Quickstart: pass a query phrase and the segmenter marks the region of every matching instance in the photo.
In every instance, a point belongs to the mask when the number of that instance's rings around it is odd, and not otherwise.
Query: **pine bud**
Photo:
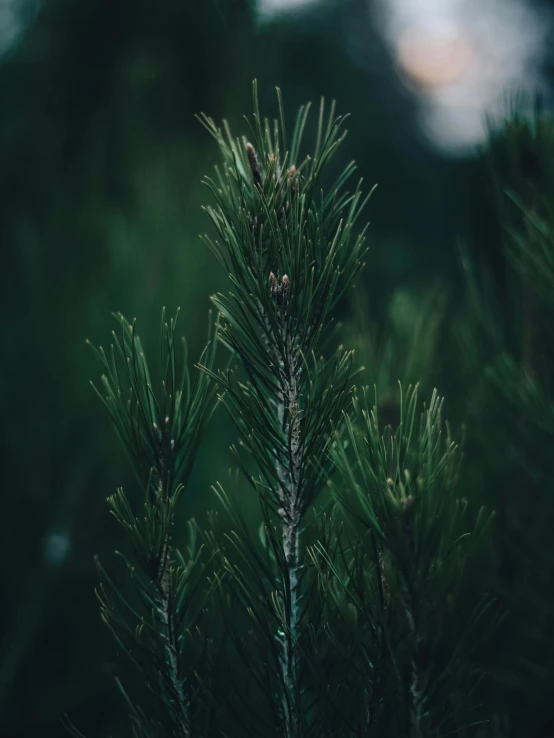
[[[293,164],[289,169],[288,172],[290,189],[291,197],[295,195],[297,190],[297,184],[298,184],[296,176],[297,172],[296,168]],[[287,204],[288,206],[288,201]]]
[[[260,170],[258,161],[256,153],[254,148],[251,143],[247,143],[246,146],[247,151],[247,155],[250,167],[255,185],[261,187],[262,182]]]
[[[272,294],[276,292],[277,290],[277,280],[275,274],[272,272],[270,272],[269,279],[269,284],[270,290]]]
[[[289,299],[290,281],[286,273],[282,278],[280,287],[278,293],[278,302],[281,307],[286,307]]]
[[[415,501],[414,497],[411,494],[406,497],[401,499],[400,502],[402,510],[404,513],[408,513],[413,507]]]

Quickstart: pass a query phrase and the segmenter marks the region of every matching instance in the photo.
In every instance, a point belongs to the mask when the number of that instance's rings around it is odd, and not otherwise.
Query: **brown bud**
[[[289,177],[291,195],[294,195],[296,193],[297,185],[296,175],[297,171],[295,166],[293,164],[289,169],[288,173]]]
[[[281,306],[285,306],[288,303],[290,286],[290,281],[286,273],[282,278],[281,283],[278,294],[279,298],[279,302]]]
[[[269,280],[270,292],[275,293],[277,289],[277,280],[275,274],[272,272],[270,272],[269,276]]]
[[[258,161],[256,153],[254,148],[251,143],[247,143],[246,146],[247,151],[247,155],[250,167],[255,185],[261,186],[262,183],[260,170]]]

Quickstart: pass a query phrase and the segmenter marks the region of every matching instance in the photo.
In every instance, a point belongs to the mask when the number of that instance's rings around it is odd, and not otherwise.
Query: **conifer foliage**
[[[135,324],[129,324],[122,315],[117,316],[121,331],[113,333],[109,353],[100,347],[96,352],[104,371],[101,390],[96,390],[106,407],[144,493],[143,505],[134,505],[121,488],[107,500],[110,509],[131,545],[134,559],[123,558],[135,592],[131,598],[114,584],[102,565],[98,563],[101,583],[98,593],[102,619],[112,632],[117,643],[138,667],[160,704],[151,716],[123,692],[129,705],[133,734],[137,736],[191,736],[195,717],[194,695],[199,690],[196,675],[201,649],[196,648],[195,630],[203,615],[203,601],[207,594],[195,524],[189,521],[186,550],[182,552],[172,545],[172,534],[178,501],[189,476],[205,423],[214,407],[215,391],[206,374],[197,371],[192,379],[187,365],[186,346],[181,347],[185,357],[179,362],[176,341],[177,317],[167,321],[163,312],[161,334],[161,387],[157,394]],[[201,357],[208,367],[213,365],[216,344],[212,339]],[[80,734],[69,724],[73,734]]]
[[[257,463],[258,475],[251,473],[237,454],[245,475],[259,495],[264,513],[263,536],[273,559],[266,576],[272,586],[263,609],[258,604],[259,593],[243,585],[242,596],[268,636],[280,678],[275,691],[277,734],[292,738],[306,734],[307,698],[303,675],[303,642],[314,624],[309,622],[303,575],[306,569],[305,540],[309,507],[314,503],[330,472],[329,447],[333,438],[333,423],[339,426],[350,399],[353,353],[340,348],[325,359],[319,353],[331,326],[333,308],[361,269],[364,252],[364,232],[354,236],[354,226],[365,203],[359,185],[350,193],[343,188],[355,171],[349,164],[326,194],[319,189],[322,172],[341,142],[343,118],[335,118],[333,108],[326,117],[323,102],[320,108],[314,156],[301,158],[302,137],[310,107],[299,110],[291,141],[287,140],[281,98],[279,94],[280,122],[272,127],[260,117],[254,88],[254,114],[250,129],[251,140],[233,139],[228,129],[220,130],[208,117],[202,120],[218,142],[224,161],[216,180],[207,180],[217,205],[206,209],[217,230],[217,240],[207,240],[230,278],[233,291],[228,296],[218,295],[214,300],[223,315],[222,338],[243,365],[248,381],[238,383],[230,372],[213,376],[225,391],[225,403],[238,426],[244,451]],[[245,575],[235,575],[245,584]]]
[[[341,686],[343,704],[349,705],[344,722],[353,726],[349,735],[442,736],[480,724],[472,713],[472,692],[480,678],[472,657],[495,621],[494,600],[481,586],[474,590],[475,563],[480,564],[487,555],[491,515],[483,508],[473,517],[457,487],[462,453],[442,418],[443,401],[435,390],[427,407],[418,398],[417,386],[400,393],[398,418],[394,425],[382,419],[378,399],[370,406],[367,391],[354,400],[354,410],[331,454],[338,470],[334,492],[348,528],[333,556],[317,543],[312,558],[319,569],[321,556],[327,561],[326,592],[331,612],[337,612],[343,625],[340,637],[333,637],[339,657],[351,665]]]
[[[216,370],[214,342],[206,349],[193,376],[176,366],[175,321],[162,321],[162,384],[157,394],[135,328],[120,317],[121,337],[115,335],[111,352],[97,351],[104,369],[102,397],[146,493],[140,506],[120,490],[107,502],[130,542],[134,558],[126,563],[136,593],[124,597],[101,565],[100,612],[119,644],[139,668],[155,698],[150,709],[127,696],[134,736],[258,736],[287,738],[377,736],[418,738],[450,734],[473,735],[470,692],[480,672],[469,655],[487,629],[489,601],[479,580],[472,583],[471,609],[467,609],[467,562],[487,532],[488,514],[482,511],[475,521],[455,489],[460,455],[442,419],[442,402],[435,393],[428,407],[420,407],[415,388],[401,398],[398,420],[384,422],[354,394],[354,356],[339,344],[334,318],[337,305],[363,268],[365,229],[357,223],[367,201],[359,183],[348,189],[356,168],[349,163],[330,184],[323,177],[344,136],[344,119],[320,104],[313,155],[302,154],[310,106],[301,107],[289,139],[279,90],[277,122],[261,117],[254,83],[254,110],[247,137],[234,138],[225,122],[221,128],[205,115],[200,120],[218,143],[223,163],[206,182],[214,202],[206,208],[216,235],[204,238],[230,280],[230,292],[213,296],[220,317],[215,331],[231,358],[230,369]],[[233,455],[243,478],[259,499],[261,519],[258,537],[252,533],[230,491],[217,482],[213,487],[231,525],[213,515],[211,529],[203,531],[191,520],[184,554],[174,546],[172,529],[179,500],[190,473],[204,424],[213,409],[217,393],[241,435]]]

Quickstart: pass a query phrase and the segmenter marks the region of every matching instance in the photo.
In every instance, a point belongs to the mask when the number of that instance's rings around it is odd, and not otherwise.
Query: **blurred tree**
[[[468,425],[472,430],[469,450],[469,484],[480,494],[486,494],[499,513],[498,544],[501,567],[497,590],[509,605],[510,615],[491,646],[491,652],[503,652],[502,668],[496,671],[503,708],[510,717],[512,735],[544,735],[553,719],[549,696],[553,678],[552,638],[554,555],[551,532],[554,516],[552,501],[552,455],[549,450],[553,432],[552,365],[554,345],[551,327],[552,291],[554,286],[551,195],[552,187],[554,129],[552,119],[538,107],[533,117],[521,113],[517,101],[499,134],[492,135],[488,155],[491,189],[496,197],[496,214],[500,228],[497,252],[475,262],[464,249],[461,260],[467,277],[467,307],[456,321],[461,350],[459,381],[466,387]]]

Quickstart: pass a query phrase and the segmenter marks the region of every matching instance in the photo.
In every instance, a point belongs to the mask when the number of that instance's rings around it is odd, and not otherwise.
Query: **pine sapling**
[[[339,299],[353,283],[361,268],[364,252],[364,230],[354,236],[354,227],[366,202],[359,184],[349,193],[344,187],[356,169],[349,163],[326,194],[320,189],[321,174],[343,140],[343,118],[334,116],[334,105],[327,117],[321,102],[314,155],[301,158],[300,148],[310,106],[300,108],[290,141],[287,136],[281,96],[278,90],[279,120],[272,124],[261,118],[254,84],[254,113],[248,138],[234,139],[226,123],[222,130],[204,115],[201,120],[219,144],[224,164],[207,183],[215,200],[215,206],[206,208],[218,235],[206,240],[230,279],[233,291],[213,298],[222,315],[221,339],[240,361],[248,380],[239,383],[230,372],[215,376],[225,393],[224,401],[242,436],[241,445],[258,468],[258,475],[252,475],[241,455],[237,457],[246,477],[260,495],[265,522],[264,538],[272,548],[273,570],[267,573],[277,589],[270,611],[261,612],[255,594],[246,597],[248,607],[263,621],[277,651],[279,676],[276,694],[280,724],[278,735],[295,738],[308,733],[306,684],[302,681],[306,666],[302,662],[308,628],[305,603],[314,593],[307,593],[305,582],[307,512],[323,487],[332,468],[327,454],[333,438],[333,423],[338,426],[349,403],[352,374],[352,351],[331,350],[327,359],[321,356]]]
[[[192,699],[200,690],[195,673],[202,647],[193,637],[204,614],[204,605],[210,589],[207,585],[206,561],[202,559],[202,547],[197,545],[197,529],[193,520],[188,523],[186,549],[182,552],[172,543],[173,527],[179,499],[190,474],[205,424],[214,407],[215,388],[205,373],[196,369],[193,381],[187,365],[186,346],[182,364],[177,357],[176,318],[166,321],[162,315],[161,362],[161,388],[156,393],[148,364],[135,326],[119,315],[120,333],[112,332],[113,342],[108,353],[101,347],[95,351],[103,367],[102,388],[96,390],[107,409],[144,492],[143,502],[138,511],[133,500],[120,489],[107,500],[111,511],[129,540],[134,556],[125,560],[132,586],[130,593],[112,580],[102,565],[98,564],[102,584],[98,592],[102,618],[123,650],[140,670],[146,684],[155,695],[158,708],[150,711],[132,699],[120,685],[129,707],[134,735],[146,738],[157,736],[192,736],[201,701]],[[201,359],[208,367],[213,365],[216,344],[213,340],[204,351]],[[81,735],[71,724],[66,723],[75,736]]]
[[[465,499],[456,491],[461,455],[442,416],[443,401],[435,391],[428,406],[419,406],[416,386],[400,392],[398,424],[394,427],[381,420],[377,401],[370,407],[366,393],[354,401],[354,413],[345,419],[344,433],[339,433],[332,453],[339,472],[334,490],[341,510],[345,513],[350,533],[341,540],[341,554],[332,556],[318,543],[312,551],[312,559],[319,568],[321,560],[328,560],[333,575],[324,578],[331,600],[342,612],[342,620],[349,622],[345,643],[354,638],[359,647],[352,654],[351,676],[345,682],[345,703],[351,711],[358,695],[367,694],[367,709],[359,716],[354,734],[382,736],[400,735],[412,738],[446,735],[478,724],[473,714],[472,691],[484,673],[473,663],[473,655],[498,619],[485,579],[477,579],[475,565],[487,558],[491,515],[482,507],[474,518]],[[343,634],[334,641],[342,643]]]
[[[155,697],[151,709],[125,693],[136,738],[185,738],[217,736],[263,738],[394,738],[435,738],[467,729],[471,694],[477,675],[469,656],[485,634],[491,599],[468,579],[470,557],[484,537],[489,517],[483,509],[472,524],[468,517],[467,502],[456,493],[460,454],[442,419],[442,402],[436,393],[419,414],[416,389],[399,398],[397,420],[382,422],[378,402],[372,409],[353,392],[353,353],[333,344],[337,306],[363,267],[365,228],[355,233],[365,202],[360,183],[347,190],[355,165],[349,163],[325,191],[321,178],[344,137],[344,119],[320,105],[313,156],[300,154],[310,106],[300,108],[289,139],[279,90],[277,122],[261,117],[254,83],[254,110],[247,137],[234,139],[226,122],[221,128],[205,115],[200,119],[219,145],[223,163],[206,182],[215,203],[207,208],[216,236],[204,238],[230,280],[230,292],[212,298],[220,314],[216,330],[238,371],[214,369],[215,341],[205,350],[193,382],[186,365],[177,370],[175,322],[162,320],[162,382],[157,393],[135,327],[120,317],[121,336],[115,334],[111,352],[97,351],[104,369],[102,397],[145,493],[140,509],[121,489],[109,501],[110,509],[130,540],[134,560],[125,559],[134,594],[123,593],[101,566],[101,615]],[[191,470],[204,426],[214,406],[217,390],[241,436],[233,451],[241,474],[258,496],[262,514],[259,541],[253,536],[237,505],[219,483],[214,487],[233,525],[218,537],[216,514],[203,539],[220,559],[221,571],[209,572],[194,520],[188,524],[186,549],[182,554],[172,536],[178,501]],[[324,490],[334,478],[335,498],[323,513],[314,513],[314,504],[325,504]],[[212,649],[215,632],[226,635]]]

